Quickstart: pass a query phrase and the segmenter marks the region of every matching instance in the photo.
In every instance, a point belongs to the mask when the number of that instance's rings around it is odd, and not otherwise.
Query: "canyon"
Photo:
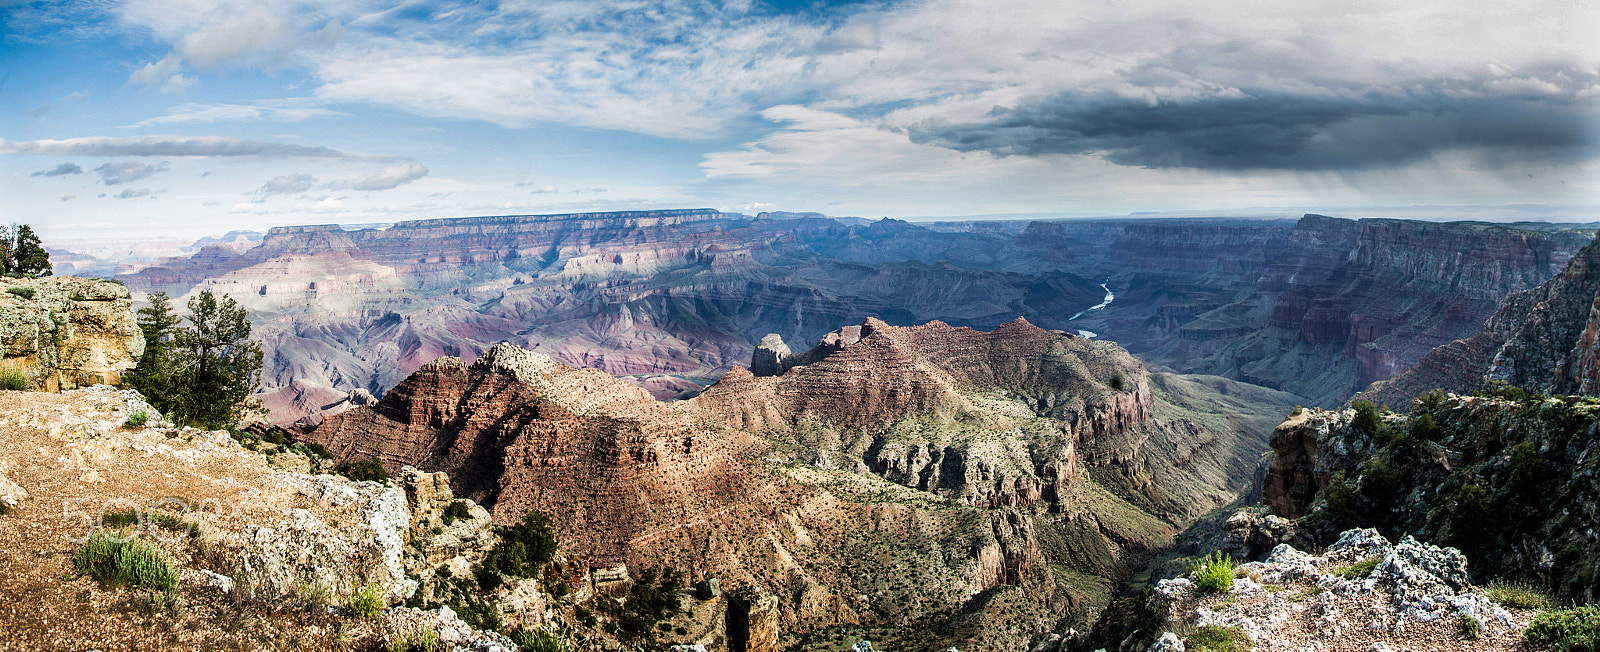
[[[1045,328],[1085,331],[1115,342],[1159,368],[1220,376],[1298,394],[1305,405],[1335,406],[1366,386],[1412,368],[1430,349],[1476,333],[1502,297],[1549,280],[1594,234],[1593,225],[1447,223],[1306,216],[1296,221],[1213,218],[910,223],[778,213],[749,216],[692,208],[687,210],[435,219],[348,230],[334,225],[274,228],[253,248],[210,247],[117,276],[132,290],[180,296],[202,290],[227,292],[248,309],[268,356],[263,398],[280,424],[304,418],[358,389],[379,397],[425,363],[445,355],[470,361],[500,340],[540,351],[558,361],[629,378],[661,399],[689,398],[751,355],[767,333],[804,347],[839,326],[874,317],[899,326],[935,321],[989,330],[1020,315]],[[1071,318],[1104,299],[1103,284],[1118,297],[1111,305]]]
[[[692,400],[660,403],[639,387],[593,369],[575,369],[539,352],[499,343],[468,364],[449,356],[425,364],[374,405],[342,411],[296,436],[347,461],[375,457],[395,470],[408,465],[449,473],[452,490],[485,506],[499,523],[517,522],[530,509],[550,514],[562,545],[602,566],[683,568],[692,583],[716,577],[723,587],[751,586],[774,597],[781,629],[801,644],[819,644],[846,635],[977,650],[1011,649],[1089,616],[1105,602],[1111,584],[1164,546],[1189,523],[1247,490],[1271,429],[1295,397],[1214,377],[1153,373],[1115,344],[1048,330],[1018,318],[987,332],[935,322],[906,328],[872,318],[833,333],[811,363],[758,377],[739,365]]]

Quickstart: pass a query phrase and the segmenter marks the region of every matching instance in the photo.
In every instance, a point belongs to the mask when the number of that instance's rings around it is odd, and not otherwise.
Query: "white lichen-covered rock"
[[[1521,630],[1533,616],[1530,612],[1513,613],[1498,605],[1468,582],[1467,561],[1458,550],[1422,543],[1409,537],[1394,545],[1374,530],[1347,530],[1322,555],[1313,555],[1284,544],[1277,545],[1264,561],[1242,564],[1232,589],[1222,595],[1203,594],[1186,578],[1159,580],[1148,607],[1165,616],[1172,631],[1186,631],[1211,626],[1235,629],[1246,635],[1257,649],[1327,649],[1337,640],[1342,649],[1364,649],[1381,644],[1397,650],[1516,650]],[[1481,623],[1481,638],[1468,643],[1462,639],[1460,622],[1469,617]]]
[[[439,642],[447,644],[443,649],[508,652],[519,649],[509,638],[496,632],[475,629],[459,618],[449,606],[441,606],[436,609],[427,610],[405,607],[390,608],[384,612],[383,617],[391,630],[411,636],[429,631],[436,633]]]
[[[1186,652],[1186,646],[1182,639],[1172,632],[1164,632],[1158,640],[1149,648],[1149,652]]]

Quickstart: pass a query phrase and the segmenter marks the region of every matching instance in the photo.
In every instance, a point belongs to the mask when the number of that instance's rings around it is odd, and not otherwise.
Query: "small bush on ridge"
[[[335,471],[355,481],[363,481],[386,482],[390,477],[383,465],[376,457],[352,462],[347,462],[339,465]]]
[[[369,584],[356,589],[353,593],[350,602],[350,608],[357,617],[368,619],[374,618],[386,607],[385,602],[377,586]]]
[[[177,582],[177,574],[173,565],[160,551],[137,539],[115,539],[97,529],[74,553],[73,560],[77,572],[87,575],[108,586],[126,585],[165,591],[175,589]]]
[[[28,391],[32,389],[32,381],[22,370],[14,367],[0,367],[0,390],[23,391]]]
[[[1486,586],[1486,593],[1490,599],[1506,608],[1546,610],[1553,606],[1553,601],[1540,590],[1527,583],[1497,580]]]
[[[540,511],[529,511],[520,524],[500,529],[501,539],[490,552],[483,564],[483,568],[490,571],[520,577],[535,577],[545,564],[553,558],[556,551],[556,542],[547,516]]]
[[[1247,634],[1239,628],[1208,625],[1194,630],[1184,641],[1188,649],[1197,652],[1248,652],[1252,647]]]
[[[1600,649],[1600,607],[1588,606],[1567,610],[1546,612],[1535,618],[1525,631],[1524,640],[1535,647],[1560,652],[1593,652]]]
[[[141,410],[135,412],[127,417],[122,426],[128,428],[140,428],[148,422],[149,416],[146,411]]]
[[[1190,571],[1193,576],[1196,586],[1204,593],[1212,593],[1219,594],[1228,592],[1232,586],[1235,574],[1235,567],[1232,557],[1219,551],[1214,551],[1205,557],[1191,565]]]

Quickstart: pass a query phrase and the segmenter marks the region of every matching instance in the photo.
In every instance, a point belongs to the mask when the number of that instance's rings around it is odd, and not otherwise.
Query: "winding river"
[[[1105,291],[1105,295],[1103,299],[1100,303],[1094,305],[1071,316],[1067,321],[1072,321],[1089,312],[1103,309],[1115,300],[1115,294],[1108,288],[1109,278],[1106,283],[1102,283],[1100,287]],[[1081,329],[1076,329],[1079,335],[1086,338],[1094,338],[1099,335],[1094,332]]]

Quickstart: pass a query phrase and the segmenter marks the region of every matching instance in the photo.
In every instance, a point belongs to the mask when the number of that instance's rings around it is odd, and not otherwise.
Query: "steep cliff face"
[[[1408,405],[1410,400],[1434,388],[1463,393],[1479,388],[1488,380],[1500,380],[1531,390],[1561,394],[1577,393],[1592,394],[1599,390],[1596,361],[1596,333],[1600,333],[1600,315],[1595,306],[1600,297],[1600,243],[1590,243],[1568,260],[1561,273],[1531,289],[1508,295],[1476,334],[1435,348],[1423,357],[1413,370],[1369,390],[1364,397],[1398,406]]]
[[[4,360],[0,365],[19,370],[31,380],[33,387],[45,391],[58,391],[98,384],[120,385],[122,373],[134,367],[144,350],[145,341],[137,325],[128,290],[121,285],[96,279],[65,277],[48,277],[40,279],[3,279],[0,283],[0,344],[4,349]]]
[[[1104,584],[1167,543],[1180,526],[1247,489],[1243,474],[1264,449],[1266,431],[1293,397],[1261,394],[1229,381],[1150,374],[1118,347],[1014,322],[988,333],[936,323],[905,328],[870,319],[814,362],[762,378],[737,369],[693,400],[659,404],[642,389],[598,371],[572,369],[539,353],[501,344],[468,365],[448,357],[424,365],[377,404],[331,416],[306,436],[344,459],[377,456],[392,468],[405,464],[449,472],[456,494],[482,501],[501,523],[518,520],[530,508],[551,514],[564,544],[603,564],[625,562],[631,567],[677,566],[700,578],[762,587],[775,597],[783,630],[827,637],[821,628],[843,624],[898,631],[915,622],[947,623],[940,636],[981,649],[1009,648],[1106,598],[1074,577]],[[983,596],[1014,590],[1023,612],[1002,611]]]
[[[1475,333],[1505,295],[1531,288],[1554,275],[1592,235],[1570,231],[1538,231],[1475,223],[1435,223],[1385,219],[1349,220],[1310,215],[1300,221],[1280,247],[1264,255],[1261,275],[1241,298],[1216,307],[1173,305],[1157,309],[1157,316],[1177,337],[1130,347],[1134,352],[1180,368],[1217,374],[1300,394],[1316,405],[1336,405],[1367,385],[1411,368],[1432,348]],[[1101,315],[1084,320],[1085,327],[1116,339],[1122,335],[1112,315],[1132,308],[1113,304]]]

